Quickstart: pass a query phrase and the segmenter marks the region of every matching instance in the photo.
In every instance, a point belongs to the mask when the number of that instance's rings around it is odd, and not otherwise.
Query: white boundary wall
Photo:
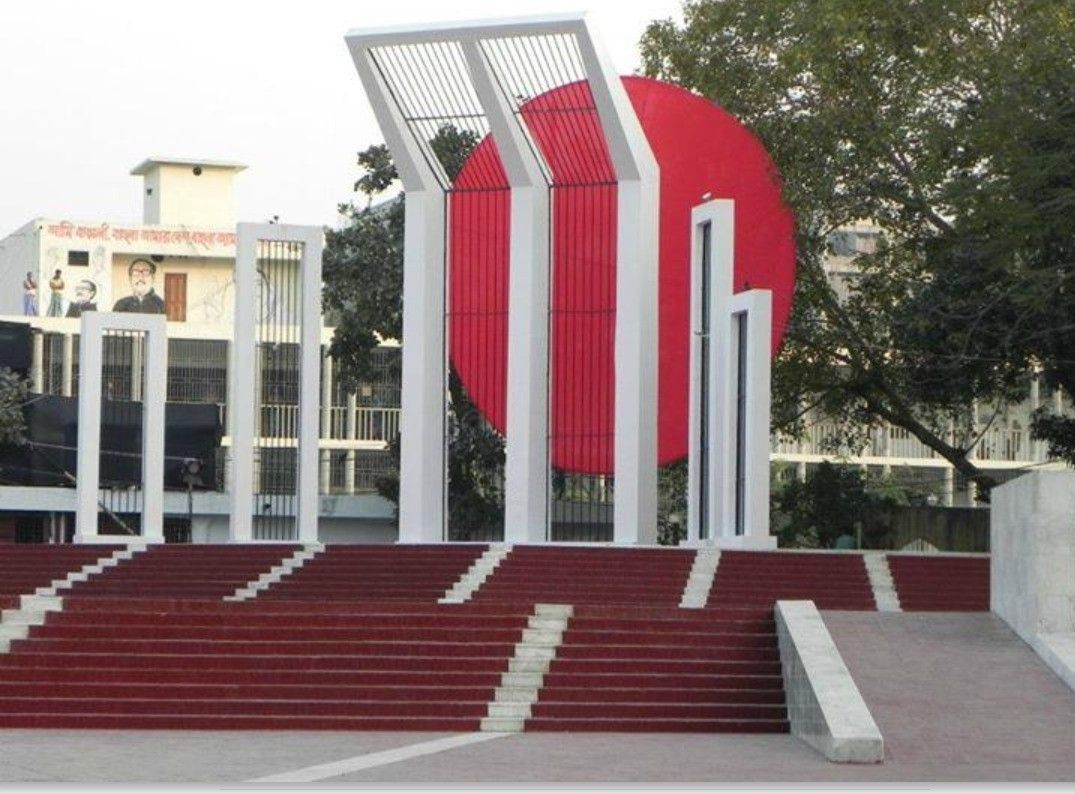
[[[510,257],[505,534],[505,542],[541,542],[548,539],[548,365],[549,212],[545,180],[538,170],[534,148],[528,145],[482,47],[482,41],[516,37],[568,34],[575,37],[617,177],[617,297],[615,353],[614,543],[656,543],[657,477],[657,398],[659,169],[622,83],[584,15],[564,14],[351,31],[346,38],[355,66],[398,169],[406,195],[401,443],[400,542],[438,542],[446,532],[445,455],[445,353],[446,197],[435,172],[423,156],[374,57],[374,49],[426,42],[457,42],[463,49],[471,79],[502,156],[512,192]]]
[[[230,479],[231,507],[229,538],[232,542],[251,542],[253,538],[254,484],[254,454],[257,408],[257,260],[261,242],[289,242],[302,244],[302,256],[298,264],[301,282],[299,429],[296,486],[298,506],[295,519],[298,532],[295,541],[314,543],[318,537],[318,476],[321,363],[321,283],[323,232],[320,227],[273,224],[239,223],[237,227],[234,303],[235,326],[230,352],[228,418],[232,446]]]
[[[98,536],[103,342],[105,331],[116,330],[145,333],[144,386],[142,397],[142,494],[141,535],[132,540],[140,542],[163,542],[164,433],[167,374],[167,351],[166,318],[162,315],[134,313],[88,312],[82,314],[80,326],[77,477],[76,543],[123,542],[126,536]]]
[[[769,429],[770,425],[772,298],[769,290],[750,290],[734,294],[734,200],[716,199],[694,207],[691,219],[691,323],[689,417],[688,510],[687,544],[708,544],[730,549],[775,549],[777,540],[769,534]],[[737,452],[739,319],[745,316],[746,340],[745,423],[742,510],[742,533],[737,532]],[[709,332],[707,404],[702,407],[702,269],[709,273]],[[706,449],[702,447],[701,429],[704,409],[708,431]],[[708,229],[708,261],[703,261],[705,231]],[[706,501],[705,521],[701,504],[703,487]],[[708,459],[705,471],[701,464],[703,454]]]
[[[774,610],[791,732],[834,762],[874,763],[884,759],[884,742],[878,727],[852,678],[813,601],[778,601]]]
[[[990,570],[991,610],[1008,623],[1071,688],[1075,690],[1075,471],[1036,471],[994,488],[991,495]]]

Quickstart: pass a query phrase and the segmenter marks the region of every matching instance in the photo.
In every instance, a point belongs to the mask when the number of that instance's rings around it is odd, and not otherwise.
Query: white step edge
[[[318,554],[324,551],[324,544],[317,542],[305,544],[290,557],[271,567],[260,575],[258,579],[249,581],[243,587],[237,588],[232,595],[223,597],[223,601],[236,602],[250,600],[256,598],[259,593],[301,568]]]
[[[485,732],[522,732],[536,702],[544,682],[544,677],[561,643],[574,609],[570,605],[536,604],[508,667],[508,671],[502,674],[500,684],[487,708],[487,715],[481,720],[481,730]]]
[[[135,554],[145,550],[145,543],[126,547],[68,574],[65,578],[53,580],[50,587],[40,587],[32,594],[24,594],[20,596],[18,608],[0,610],[0,654],[9,653],[12,641],[28,638],[31,627],[45,624],[48,613],[63,610],[64,600],[58,593],[69,589],[77,582],[84,582],[123,561],[130,560]]]
[[[886,553],[879,551],[868,551],[863,553],[863,559],[878,611],[887,612],[901,612],[902,609],[891,573]]]
[[[511,551],[512,544],[491,544],[489,548],[473,562],[466,572],[452,585],[438,601],[438,603],[463,603],[468,602]]]
[[[696,552],[691,571],[686,582],[679,606],[681,608],[699,609],[705,607],[715,576],[720,557],[720,550],[713,548],[699,548]]]
[[[778,600],[774,609],[782,672],[788,707],[788,719],[792,733],[817,750],[830,761],[844,763],[879,763],[885,758],[883,737],[813,601]]]

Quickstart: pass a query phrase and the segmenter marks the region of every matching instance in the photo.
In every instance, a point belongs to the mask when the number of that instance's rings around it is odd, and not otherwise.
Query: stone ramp
[[[989,613],[884,613],[823,611],[824,620],[886,741],[885,774],[876,776],[855,775],[853,779],[980,780],[999,779],[1075,780],[1075,692],[1071,691],[1003,621]]]

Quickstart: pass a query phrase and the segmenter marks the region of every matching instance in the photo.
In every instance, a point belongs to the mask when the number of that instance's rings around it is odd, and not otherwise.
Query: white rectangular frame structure
[[[167,349],[166,318],[162,315],[104,312],[86,312],[81,315],[80,329],[76,517],[75,543],[123,542],[130,536],[102,535],[98,533],[103,345],[104,332],[111,330],[146,333],[143,367],[145,381],[142,396],[142,494],[141,535],[129,537],[134,542],[163,542],[164,441],[167,376]]]
[[[261,241],[302,244],[302,255],[298,264],[300,279],[300,358],[299,427],[296,486],[297,504],[297,537],[290,542],[316,542],[318,537],[319,493],[318,474],[321,363],[320,346],[323,232],[320,227],[276,224],[238,223],[234,285],[234,331],[229,358],[228,421],[231,439],[230,497],[231,501],[229,536],[231,542],[253,542],[254,480],[254,454],[257,407],[257,261]]]
[[[769,290],[750,290],[734,294],[734,200],[715,199],[693,208],[691,222],[691,318],[687,543],[730,548],[775,549],[776,540],[769,532],[769,429],[770,423],[772,298]],[[703,275],[708,275],[708,328],[703,327]],[[745,394],[738,391],[741,350],[745,360]],[[708,339],[708,360],[702,364],[702,351]],[[740,328],[746,327],[746,340],[740,340]],[[745,413],[739,423],[740,397]],[[703,405],[703,371],[707,379]]]
[[[373,110],[397,166],[406,196],[399,542],[408,543],[443,541],[447,530],[445,422],[446,361],[445,304],[447,197],[436,172],[426,159],[373,55],[374,48],[449,41],[462,47],[472,82],[500,152],[511,189],[511,219],[505,505],[505,540],[537,542],[548,539],[549,349],[550,218],[545,178],[481,45],[484,40],[559,34],[574,35],[617,177],[617,301],[615,338],[614,541],[618,543],[655,543],[657,506],[657,401],[659,168],[621,81],[597,40],[585,14],[564,14],[412,26],[350,31],[345,39]]]

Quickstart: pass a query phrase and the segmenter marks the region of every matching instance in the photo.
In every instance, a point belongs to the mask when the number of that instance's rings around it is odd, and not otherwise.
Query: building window
[[[68,266],[89,266],[89,252],[80,250],[68,250],[67,262]]]
[[[227,401],[227,369],[228,341],[222,340],[169,339],[168,344],[168,372],[167,399],[171,402],[223,404]]]

